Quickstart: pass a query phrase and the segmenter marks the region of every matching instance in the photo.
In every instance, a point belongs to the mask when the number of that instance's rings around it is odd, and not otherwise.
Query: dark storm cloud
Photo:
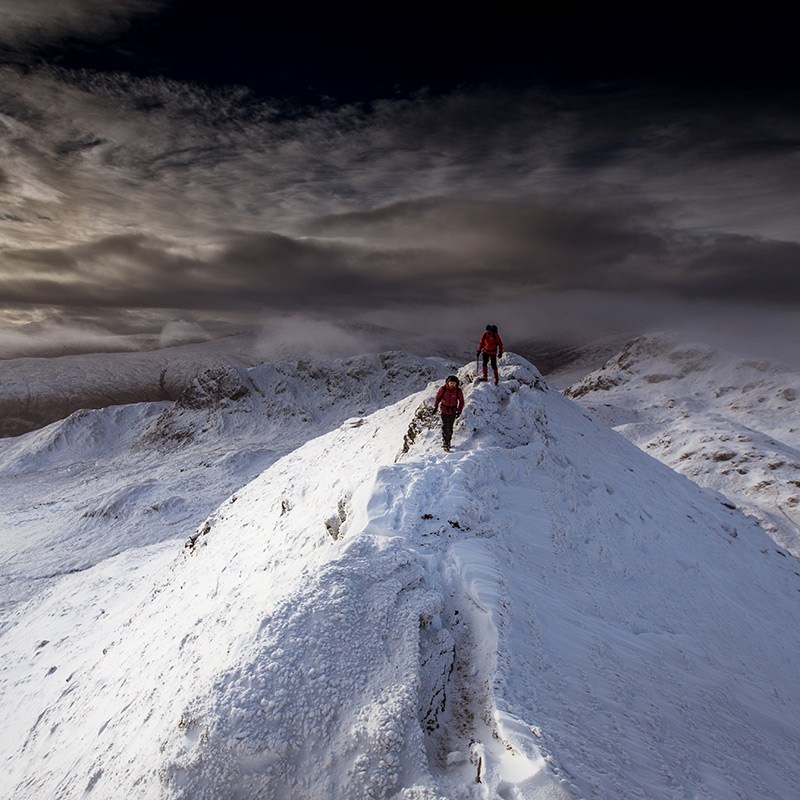
[[[252,227],[288,233],[312,216],[381,207],[397,201],[451,194],[490,198],[581,190],[677,201],[688,214],[706,215],[718,200],[751,215],[758,205],[772,225],[794,225],[788,201],[792,179],[800,179],[791,148],[797,120],[778,119],[772,108],[741,108],[738,121],[721,124],[709,110],[677,108],[675,99],[665,104],[636,92],[606,92],[599,98],[581,95],[555,98],[542,92],[485,91],[432,97],[426,95],[287,118],[272,104],[255,101],[242,87],[216,91],[166,80],[47,71],[24,75],[6,70],[0,99],[13,127],[5,136],[13,158],[9,175],[32,176],[47,186],[78,197],[88,212],[98,202],[107,216],[113,200],[118,210],[116,224],[131,224],[167,235],[179,228]],[[781,133],[782,148],[748,146],[763,140],[766,127]]]
[[[0,146],[4,155],[0,212],[0,299],[7,315],[59,312],[131,330],[137,321],[200,314],[245,318],[273,308],[339,314],[344,310],[384,312],[399,307],[455,308],[546,292],[594,292],[610,298],[650,292],[670,298],[696,296],[791,304],[800,302],[796,277],[800,129],[796,113],[773,98],[738,97],[719,104],[710,95],[651,91],[619,84],[560,92],[489,87],[409,94],[391,99],[290,110],[282,100],[258,97],[248,87],[203,85],[159,75],[146,76],[86,69],[0,67]]]
[[[697,242],[687,251],[684,270],[676,270],[679,280],[699,296],[740,300],[759,300],[784,304],[800,304],[800,245],[794,242],[778,242],[731,235],[719,237],[711,242]]]
[[[31,305],[39,302],[46,305],[85,307],[92,304],[109,307],[138,306],[146,299],[153,305],[159,281],[163,282],[167,297],[178,279],[186,278],[192,267],[192,261],[169,253],[156,242],[150,242],[141,234],[108,237],[93,243],[66,248],[21,249],[5,256],[6,275],[0,287],[0,302]]]
[[[752,178],[759,180],[759,172],[768,165],[781,166],[796,178],[796,167],[792,160],[800,153],[800,117],[796,112],[790,95],[756,101],[751,97],[718,96],[713,98],[690,92],[679,98],[671,95],[646,96],[637,91],[616,93],[608,97],[602,106],[590,111],[588,107],[571,117],[571,146],[564,154],[563,165],[585,176],[601,174],[626,165],[632,169],[640,169],[654,183],[670,172],[683,177],[688,193],[692,195],[694,170],[749,170],[756,164],[758,169]]]
[[[491,202],[442,198],[398,204],[380,209],[319,220],[311,229],[322,235],[348,237],[368,236],[376,246],[397,247],[411,240],[426,251],[417,273],[427,285],[451,286],[454,294],[461,292],[464,300],[481,292],[502,293],[534,289],[557,290],[583,289],[620,292],[667,291],[679,295],[742,299],[763,302],[800,303],[800,244],[742,236],[692,234],[669,226],[659,206],[573,196],[551,196]]]
[[[177,252],[168,242],[136,234],[115,236],[75,247],[20,250],[5,256],[7,271],[0,290],[0,302],[8,306],[42,304],[81,308],[91,304],[109,313],[128,308],[221,311],[275,309],[335,311],[341,309],[431,305],[450,306],[543,291],[589,291],[615,293],[669,293],[674,296],[737,299],[753,302],[800,303],[800,245],[738,236],[699,236],[662,226],[657,208],[624,204],[594,203],[583,198],[557,196],[493,202],[434,198],[318,220],[305,238],[268,233],[230,232],[201,256]]]
[[[110,309],[122,308],[233,309],[245,307],[298,308],[322,303],[334,307],[388,299],[399,292],[406,281],[404,255],[381,253],[333,243],[298,240],[275,234],[233,234],[218,246],[216,253],[204,259],[169,252],[169,245],[137,235],[112,237],[75,248],[18,251],[5,259],[19,277],[10,277],[10,272],[0,286],[0,302],[7,304],[39,304],[83,307],[89,304]],[[392,265],[400,261],[402,274],[391,275]],[[402,296],[416,298],[412,291]]]
[[[105,37],[125,27],[132,19],[156,11],[165,5],[166,0],[3,0],[3,23],[0,29],[0,45],[17,50],[25,50],[69,36],[89,41]]]

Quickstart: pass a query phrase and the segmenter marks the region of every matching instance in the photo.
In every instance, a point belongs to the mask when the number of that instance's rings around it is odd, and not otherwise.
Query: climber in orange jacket
[[[496,325],[488,325],[480,340],[477,354],[478,358],[482,355],[483,362],[482,367],[482,381],[488,381],[488,362],[491,361],[494,375],[494,381],[497,386],[499,379],[497,360],[498,356],[502,357],[504,350],[503,343]]]

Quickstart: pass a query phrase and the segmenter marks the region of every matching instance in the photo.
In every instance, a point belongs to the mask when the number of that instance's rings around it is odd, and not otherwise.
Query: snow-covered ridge
[[[412,392],[454,368],[446,361],[390,352],[342,360],[289,362],[249,368],[220,365],[198,375],[176,402],[144,403],[80,411],[46,427],[15,438],[0,439],[0,506],[4,533],[0,541],[0,609],[21,600],[65,572],[83,570],[120,551],[187,536],[195,526],[223,500],[282,455],[355,415],[367,414]]]
[[[468,385],[452,453],[441,453],[437,426],[423,425],[436,383],[370,415],[357,416],[282,458],[220,505],[178,553],[172,545],[117,556],[78,576],[65,576],[44,595],[14,611],[12,625],[0,642],[0,669],[6,724],[0,733],[8,794],[16,798],[67,797],[203,798],[414,799],[621,797],[792,798],[800,793],[800,689],[795,678],[800,631],[798,566],[750,520],[645,454],[545,386],[531,365],[507,353],[500,385]]]
[[[432,341],[428,331],[410,333],[352,322],[346,331],[335,325],[315,324],[307,319],[288,318],[263,333],[245,332],[217,339],[141,350],[142,342],[130,343],[135,352],[93,352],[53,357],[34,357],[0,358],[0,437],[17,436],[66,417],[77,410],[143,402],[174,401],[197,375],[209,369],[246,368],[268,364],[273,365],[305,359],[306,363],[331,363],[336,359],[347,362],[346,353],[403,351],[424,358],[450,359],[452,353],[470,352],[475,342],[444,336]],[[342,343],[348,346],[338,353]]]
[[[77,410],[101,408],[109,406],[176,399],[196,374],[208,368],[231,366],[253,367],[264,359],[255,356],[253,336],[239,335],[207,342],[173,346],[143,352],[87,353],[46,358],[28,357],[0,360],[0,437],[16,436],[62,419]]]
[[[800,556],[800,375],[784,367],[761,360],[744,359],[704,345],[682,343],[664,335],[638,338],[602,367],[566,390],[565,394],[654,456],[702,485],[719,491],[756,518],[781,546]]]

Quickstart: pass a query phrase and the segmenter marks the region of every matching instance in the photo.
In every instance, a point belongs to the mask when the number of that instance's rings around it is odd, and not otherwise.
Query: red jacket
[[[491,331],[485,331],[481,338],[479,345],[478,352],[485,352],[491,355],[495,354],[499,351],[499,355],[503,355],[503,344],[499,334]]]
[[[451,389],[445,384],[438,390],[435,401],[434,412],[441,403],[441,414],[460,414],[464,406],[464,398],[462,390],[457,386]]]

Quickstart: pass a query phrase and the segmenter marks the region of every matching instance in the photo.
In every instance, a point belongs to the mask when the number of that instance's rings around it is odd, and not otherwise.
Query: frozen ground
[[[35,597],[10,609],[0,647],[0,686],[5,719],[0,735],[4,797],[23,798],[396,798],[402,800],[510,798],[793,799],[800,795],[800,688],[796,679],[800,637],[800,568],[747,516],[650,457],[544,384],[530,364],[507,354],[500,385],[469,386],[452,453],[442,454],[429,408],[438,381],[374,413],[359,413],[276,461],[250,483],[232,493],[184,543],[168,540],[98,559],[80,573],[61,575]],[[186,430],[181,421],[168,415],[150,428],[165,435]],[[81,489],[88,501],[95,493],[89,482]]]

